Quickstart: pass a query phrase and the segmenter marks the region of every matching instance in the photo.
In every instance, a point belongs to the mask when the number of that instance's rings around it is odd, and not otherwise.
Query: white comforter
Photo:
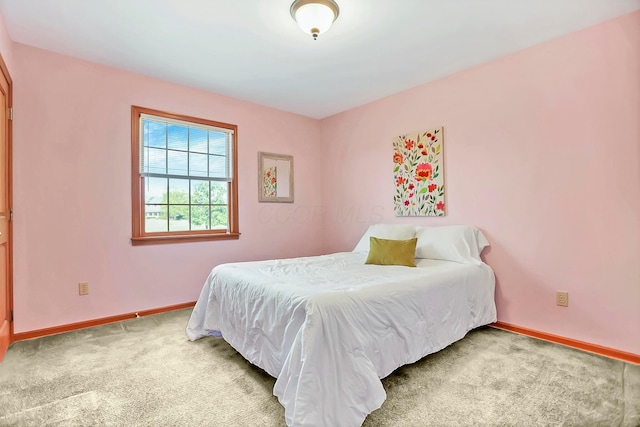
[[[268,261],[225,264],[214,267],[206,282],[186,328],[190,341],[208,335],[220,335],[249,361],[277,378],[273,392],[285,409],[286,422],[290,426],[360,426],[368,414],[381,406],[386,396],[380,380],[398,368],[439,350],[464,337],[469,330],[496,321],[493,272],[486,264],[474,265],[432,260],[417,260],[419,268],[365,265],[366,253],[339,253],[325,256]]]

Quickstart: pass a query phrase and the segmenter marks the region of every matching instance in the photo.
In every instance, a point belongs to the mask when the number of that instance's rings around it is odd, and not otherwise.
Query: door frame
[[[9,346],[14,342],[14,318],[13,311],[14,307],[13,300],[13,220],[12,216],[13,208],[13,172],[12,149],[12,139],[13,131],[12,127],[13,119],[13,86],[12,79],[7,66],[1,53],[0,54],[0,70],[4,76],[8,84],[7,105],[6,124],[7,164],[7,204],[9,218],[7,226],[8,238],[8,243],[7,248],[8,252],[7,267],[7,298],[10,322],[9,327]],[[0,362],[3,358],[5,354],[0,354]]]

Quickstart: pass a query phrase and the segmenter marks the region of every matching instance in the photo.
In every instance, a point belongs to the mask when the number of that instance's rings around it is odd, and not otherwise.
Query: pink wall
[[[319,254],[321,249],[321,221],[317,208],[321,201],[320,163],[320,123],[316,120],[102,66],[19,44],[13,45],[15,104],[14,142],[14,288],[15,333],[196,300],[211,267],[223,262]],[[238,125],[240,240],[234,241],[172,244],[141,247],[131,247],[131,155],[130,108],[132,104],[231,123]],[[257,202],[257,151],[292,154],[295,161],[295,204],[265,204]],[[80,281],[89,281],[90,295],[78,297]]]
[[[8,69],[11,75],[13,71],[13,46],[12,41],[8,33],[3,15],[0,12],[0,53]]]
[[[497,302],[500,321],[640,354],[640,112],[640,11],[622,17],[323,120],[321,132],[325,167],[323,193],[325,251],[351,250],[370,222],[403,222],[425,225],[454,224],[475,224],[483,230],[493,245],[484,255],[497,274]],[[394,136],[440,125],[444,126],[448,217],[440,218],[396,218],[393,213],[392,150],[391,140]],[[568,290],[570,306],[564,309],[555,305],[555,290]]]

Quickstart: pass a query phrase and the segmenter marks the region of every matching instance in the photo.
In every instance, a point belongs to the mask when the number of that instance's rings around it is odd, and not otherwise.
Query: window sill
[[[153,245],[158,244],[179,243],[198,242],[222,240],[238,240],[241,233],[220,233],[218,234],[206,234],[174,235],[150,236],[131,237],[132,246]]]

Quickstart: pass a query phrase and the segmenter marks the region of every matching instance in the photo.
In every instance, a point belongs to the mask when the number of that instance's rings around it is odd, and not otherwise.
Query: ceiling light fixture
[[[315,41],[320,33],[324,33],[329,30],[332,24],[337,18],[339,14],[339,8],[336,2],[332,0],[295,0],[291,6],[290,11],[293,18],[298,24],[302,31],[313,36]]]

